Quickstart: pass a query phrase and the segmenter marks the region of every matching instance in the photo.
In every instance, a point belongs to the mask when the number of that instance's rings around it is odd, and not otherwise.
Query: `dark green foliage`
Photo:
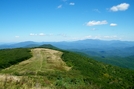
[[[39,48],[46,48],[56,50],[60,50],[60,49],[50,44],[45,44],[38,47]]]
[[[71,52],[64,51],[64,55],[63,53],[62,58],[68,65],[69,63],[69,67],[71,65],[73,70],[77,70],[81,72],[80,73],[84,76],[83,81],[84,79],[85,83],[90,84],[98,84],[96,85],[101,86],[102,89],[130,89],[134,88],[134,71],[125,69],[110,65],[107,65],[100,62],[98,62],[90,58],[88,58],[84,56],[82,56],[78,54]]]
[[[31,57],[33,55],[30,54],[30,50],[29,49],[21,48],[17,48],[15,49],[4,49],[0,50],[0,69],[5,68],[17,63],[27,59]]]
[[[80,53],[88,56],[91,57],[96,60],[99,61],[110,64],[125,68],[134,69],[134,53],[133,55],[134,51],[134,47],[130,47],[132,48],[120,48],[114,49],[116,48],[110,49],[104,49],[106,48],[102,49],[92,48],[88,49],[76,50],[72,50],[70,51],[80,52],[82,52]]]
[[[115,56],[111,57],[107,57],[95,56],[89,56],[98,61],[99,61],[110,64],[124,68],[133,69],[134,71],[134,56],[124,57]]]

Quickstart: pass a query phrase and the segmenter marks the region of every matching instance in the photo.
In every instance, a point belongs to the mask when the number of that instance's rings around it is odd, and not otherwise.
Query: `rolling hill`
[[[51,45],[42,45],[42,46],[34,48],[29,48],[26,52],[26,54],[21,54],[24,52],[23,48],[19,49],[19,53],[18,51],[8,52],[16,49],[11,49],[6,51],[2,55],[2,52],[0,57],[4,56],[1,58],[6,60],[9,59],[6,63],[11,65],[3,67],[2,67],[0,71],[0,88],[3,89],[31,89],[133,89],[134,87],[134,71],[132,70],[122,68],[102,63],[102,62],[95,61],[94,59],[84,56],[80,55],[80,54],[64,50],[56,49],[58,48]],[[16,59],[15,57],[8,58],[8,56],[16,56],[12,54],[17,52],[17,55],[21,55],[22,58],[25,55],[30,53],[33,56],[24,60],[20,61],[21,58]],[[12,61],[12,58],[15,58],[17,62],[16,62],[12,65],[10,61]],[[0,50],[1,51],[3,51],[4,50]]]

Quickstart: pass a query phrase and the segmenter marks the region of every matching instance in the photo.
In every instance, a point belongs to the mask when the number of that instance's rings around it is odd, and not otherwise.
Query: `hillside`
[[[34,56],[28,59],[11,66],[7,68],[3,68],[0,72],[0,88],[3,89],[30,89],[133,89],[134,87],[134,71],[117,67],[110,65],[104,64],[100,62],[98,62],[90,58],[71,52],[67,51],[55,50],[54,51],[52,46],[47,44],[47,48],[42,48],[46,46],[45,45],[41,48],[32,48],[30,53]],[[49,46],[52,48],[52,49],[48,49]],[[16,53],[19,55],[20,51],[19,53]]]
[[[0,69],[8,67],[14,64],[18,63],[27,59],[31,57],[32,55],[30,53],[30,49],[22,48],[16,48],[14,49],[4,49],[0,50]]]

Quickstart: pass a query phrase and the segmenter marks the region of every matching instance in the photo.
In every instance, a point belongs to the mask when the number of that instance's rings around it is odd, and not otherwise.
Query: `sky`
[[[47,42],[69,41],[71,41],[89,39],[111,40],[113,40],[134,41],[134,12],[133,14],[134,6],[134,1],[132,0],[0,0],[0,42],[19,42],[26,41]]]

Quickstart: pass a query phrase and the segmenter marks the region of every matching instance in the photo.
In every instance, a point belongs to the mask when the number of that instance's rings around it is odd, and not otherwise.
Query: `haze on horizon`
[[[119,40],[134,41],[134,31],[133,27],[134,17],[133,19],[134,14],[133,12],[134,8],[133,4],[134,4],[133,0],[0,0],[0,29],[1,33],[0,38],[0,42],[11,42],[32,41],[40,42],[61,41],[69,41],[85,39],[92,39],[111,40]]]

